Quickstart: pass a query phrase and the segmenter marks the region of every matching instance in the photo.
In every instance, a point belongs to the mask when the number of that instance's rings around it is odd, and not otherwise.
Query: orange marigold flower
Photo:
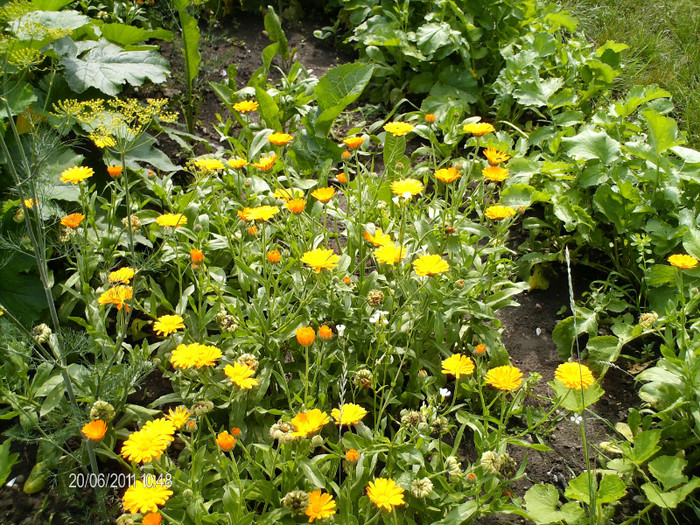
[[[254,225],[252,226],[250,226],[247,231],[252,236],[256,235],[258,231],[258,228]]]
[[[161,525],[162,517],[160,513],[154,513],[152,512],[145,515],[142,520],[142,525]]]
[[[359,137],[355,136],[357,137],[349,137],[343,140],[343,143],[351,150],[355,150],[361,147],[365,140],[364,137]]]
[[[113,178],[117,178],[121,175],[123,170],[122,166],[118,165],[111,165],[107,167],[108,174]]]
[[[183,317],[176,315],[162,315],[153,324],[153,331],[162,337],[165,337],[176,332],[180,329],[185,329]]]
[[[277,263],[281,260],[281,255],[279,251],[277,250],[272,250],[268,252],[267,257],[268,261],[271,263]]]
[[[427,113],[429,114],[425,114],[424,117],[425,121],[429,123],[435,122],[436,118],[437,118],[435,114]]]
[[[439,180],[445,183],[449,183],[454,181],[460,178],[461,174],[456,167],[449,167],[451,168],[440,169],[435,172],[435,177]]]
[[[271,155],[260,157],[257,162],[252,163],[252,166],[264,172],[270,171],[274,165],[277,155],[274,153],[269,154]]]
[[[345,457],[346,461],[350,462],[354,462],[358,460],[359,458],[359,452],[356,450],[351,448],[346,452]]]
[[[296,430],[290,434],[296,437],[303,437],[316,432],[323,426],[330,421],[328,414],[318,409],[314,409],[297,414],[290,422],[296,427]]]
[[[303,212],[307,204],[306,200],[302,199],[292,199],[285,203],[285,207],[294,214],[299,214]]]
[[[109,289],[103,293],[102,293],[97,302],[101,305],[112,304],[116,305],[116,306],[119,311],[123,306],[128,313],[129,307],[125,302],[133,298],[133,288],[129,286],[120,285]]]
[[[328,202],[335,194],[335,189],[331,187],[327,187],[323,188],[319,188],[312,192],[312,196],[321,202],[324,203]]]
[[[224,452],[228,452],[234,448],[236,441],[235,437],[231,435],[228,431],[223,431],[217,435],[216,441],[218,445]]]
[[[316,333],[312,327],[301,327],[296,330],[296,338],[299,343],[303,346],[310,346],[314,342]]]
[[[81,224],[85,217],[82,213],[74,213],[63,217],[60,222],[64,226],[75,229]]]
[[[481,355],[485,353],[486,351],[486,346],[483,344],[478,344],[475,348],[475,352],[477,355]]]
[[[452,375],[457,379],[464,375],[470,375],[473,373],[475,366],[473,360],[469,357],[459,354],[454,354],[442,361],[442,373]]]
[[[562,383],[568,388],[577,390],[586,389],[594,383],[595,381],[591,371],[587,366],[572,362],[559,364],[555,372],[555,378]]]
[[[241,434],[241,429],[237,427],[233,427],[231,431],[231,433],[234,437],[238,438]]]
[[[325,325],[321,325],[319,329],[319,337],[324,340],[328,340],[332,338],[333,332],[332,330],[329,326]]]
[[[91,440],[97,441],[102,439],[106,433],[107,427],[105,421],[99,419],[90,422],[84,425],[81,430],[82,434],[86,437]]]
[[[347,174],[343,172],[344,173],[340,173],[337,175],[337,179],[339,183],[343,184],[347,183]]]
[[[482,170],[482,174],[486,179],[491,181],[498,182],[505,180],[509,178],[509,170],[498,166],[488,166]]]
[[[489,218],[495,220],[499,220],[507,218],[515,215],[515,210],[509,206],[497,205],[493,205],[488,207],[485,211],[485,215]]]
[[[246,159],[237,157],[227,161],[227,165],[234,169],[239,169],[245,167],[248,163]]]
[[[347,160],[351,158],[352,155],[350,151],[343,151],[341,155],[341,157],[343,160]]]
[[[342,280],[346,285],[350,285],[352,283],[352,279],[348,276],[344,276]]]
[[[673,266],[682,269],[695,269],[698,265],[698,259],[690,255],[684,254],[675,254],[668,257],[668,262]]]
[[[492,386],[500,390],[509,391],[517,389],[522,383],[522,374],[518,368],[508,365],[492,368],[486,373],[485,381],[488,385]]]
[[[311,523],[317,519],[321,520],[333,516],[336,512],[336,503],[333,497],[330,494],[322,492],[320,489],[309,493],[309,503],[303,514],[309,517],[308,523]]]
[[[204,254],[201,250],[197,249],[193,249],[191,250],[190,251],[190,255],[193,266],[201,264],[204,260]]]

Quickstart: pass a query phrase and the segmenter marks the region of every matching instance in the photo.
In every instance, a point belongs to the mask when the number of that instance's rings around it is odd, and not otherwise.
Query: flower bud
[[[431,494],[433,490],[433,485],[429,478],[425,477],[421,479],[417,479],[412,482],[410,486],[410,490],[413,496],[417,498],[424,498]]]
[[[115,410],[113,406],[109,403],[101,400],[96,400],[90,410],[90,419],[94,421],[95,420],[102,420],[106,423],[110,423],[114,419],[115,415]]]
[[[286,494],[281,501],[282,506],[287,509],[290,510],[293,515],[303,515],[308,507],[309,505],[309,495],[305,492],[300,490],[296,490]]]

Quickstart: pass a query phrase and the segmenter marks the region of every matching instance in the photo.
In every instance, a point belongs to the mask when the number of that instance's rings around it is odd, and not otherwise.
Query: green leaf
[[[260,87],[256,87],[255,90],[257,100],[259,104],[259,113],[265,125],[275,130],[279,130],[281,126],[279,119],[280,110],[273,97]]]
[[[619,475],[615,474],[607,474],[602,477],[597,494],[597,503],[601,504],[604,503],[611,503],[619,500],[625,496],[626,492],[626,485]]]
[[[182,29],[182,51],[185,62],[185,68],[188,85],[191,86],[192,81],[198,74],[201,61],[201,55],[199,49],[199,42],[201,37],[197,21],[195,18],[188,14],[186,8],[190,2],[187,0],[173,0],[177,9]]]
[[[104,39],[97,41],[80,42],[76,43],[76,52],[62,58],[61,63],[65,69],[65,77],[71,89],[80,94],[92,86],[106,94],[114,96],[118,94],[123,84],[127,83],[134,86],[141,86],[145,80],[150,80],[156,83],[164,82],[169,74],[168,63],[156,52],[152,50],[142,51],[125,51],[120,47],[109,42]]]
[[[617,337],[609,335],[610,336],[599,336],[589,339],[586,347],[589,355],[589,364],[594,372],[600,373],[608,367],[608,362],[615,362],[619,356],[621,348]]]
[[[685,163],[690,164],[700,164],[700,152],[696,150],[679,146],[675,146],[670,148],[673,152],[677,154]]]
[[[478,504],[473,500],[462,504],[452,509],[442,520],[433,523],[433,525],[459,525],[465,522],[474,515],[478,508]]]
[[[676,508],[678,504],[685,500],[687,496],[700,486],[700,478],[694,477],[689,483],[673,491],[667,492],[662,492],[659,486],[652,483],[646,483],[642,485],[642,489],[650,502],[662,508]]]
[[[501,195],[501,201],[508,206],[520,207],[518,206],[528,207],[534,202],[547,202],[551,197],[551,195],[543,192],[537,191],[534,187],[527,184],[511,184],[502,190]]]
[[[620,158],[621,151],[620,144],[604,132],[596,132],[589,128],[575,136],[570,138],[565,138],[561,141],[569,145],[568,154],[578,160],[587,160],[598,159],[604,164],[608,165]]]
[[[647,430],[640,432],[635,436],[634,443],[629,451],[630,459],[639,465],[646,461],[657,452],[661,448],[658,444],[661,436],[661,430]],[[629,444],[623,443],[622,448],[629,448]]]
[[[269,11],[264,18],[264,25],[270,39],[272,41],[279,45],[279,53],[283,58],[288,59],[289,55],[288,42],[281,25],[281,22],[274,9],[270,6],[268,6]]]
[[[23,273],[28,269],[33,267],[33,260],[26,256],[15,255],[8,258],[5,265],[0,268],[0,304],[26,325],[31,326],[38,320],[42,311],[48,307],[45,294],[38,275],[33,273]]]
[[[597,382],[585,389],[581,390],[570,389],[560,382],[556,380],[548,383],[553,389],[557,398],[562,399],[561,405],[566,409],[573,412],[580,413],[587,407],[596,402],[603,396],[604,391]]]
[[[553,485],[547,484],[548,485],[539,484],[531,487],[526,493],[524,497],[526,510],[532,519],[539,525],[544,525],[552,523],[560,522],[564,517],[558,509],[559,492]]]
[[[647,102],[660,98],[667,98],[671,96],[669,92],[659,88],[656,84],[648,86],[635,86],[630,91],[627,99],[622,103],[615,104],[614,108],[617,115],[622,117],[626,117],[632,114],[638,107]]]
[[[700,258],[700,230],[693,228],[686,232],[683,238],[683,246],[687,253],[697,258]]]
[[[450,43],[451,27],[445,22],[439,23],[429,23],[422,26],[416,31],[417,44],[421,52],[426,55],[430,56],[442,47]]]
[[[678,130],[676,121],[672,118],[663,116],[651,108],[648,108],[641,112],[649,127],[649,136],[650,142],[657,156],[672,147],[680,143],[677,139]]]
[[[646,277],[647,284],[651,287],[657,287],[675,283],[675,269],[669,265],[653,265],[647,270]]]
[[[114,43],[122,46],[126,46],[143,42],[150,39],[157,39],[167,41],[171,41],[173,36],[172,32],[162,28],[149,30],[130,25],[118,23],[105,24],[101,28],[102,36],[108,40]]]
[[[590,505],[591,495],[591,491],[596,491],[597,487],[596,486],[597,484],[595,479],[591,480],[590,473],[585,471],[571,481],[570,481],[565,491],[565,496],[568,498],[583,502]]]
[[[682,473],[688,463],[684,458],[673,456],[661,456],[648,463],[649,469],[656,479],[662,483],[665,490],[669,490],[674,488],[683,483],[688,482],[688,477]]]
[[[513,95],[519,103],[527,107],[536,107],[547,106],[551,97],[564,85],[564,79],[555,77],[544,80],[537,78],[533,79],[514,90]]]
[[[51,11],[34,11],[26,14],[18,19],[10,21],[8,25],[9,29],[15,33],[15,37],[20,40],[33,40],[37,38],[36,33],[36,28],[40,27],[45,30],[63,30],[72,31],[90,23],[90,18],[76,11],[70,10],[57,12]]]
[[[373,66],[369,64],[353,63],[335,67],[324,74],[314,89],[317,97],[319,114],[316,120],[315,129],[316,136],[326,137],[334,120],[338,117],[347,106],[356,100],[365,88],[372,76]]]
[[[5,482],[11,473],[12,467],[18,462],[19,454],[17,453],[10,453],[11,439],[6,439],[0,446],[0,486],[4,486]]]

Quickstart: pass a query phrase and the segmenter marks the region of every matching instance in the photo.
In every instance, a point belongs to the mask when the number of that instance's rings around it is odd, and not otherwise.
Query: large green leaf
[[[286,59],[289,58],[288,42],[285,34],[282,28],[280,20],[273,8],[270,5],[268,13],[264,16],[264,25],[270,39],[272,41],[279,45],[279,52],[282,57]]]
[[[183,42],[182,51],[185,61],[185,65],[188,84],[192,84],[191,83],[198,73],[201,60],[201,55],[199,49],[199,41],[201,36],[197,22],[197,20],[187,13],[186,8],[190,2],[187,0],[174,0],[182,29],[182,40]]]
[[[119,45],[126,46],[142,42],[144,42],[149,39],[156,39],[168,41],[172,41],[172,32],[161,28],[153,30],[149,30],[130,25],[118,23],[104,24],[101,28],[103,37],[112,42]]]
[[[656,154],[658,155],[672,147],[680,144],[681,142],[677,140],[677,124],[675,120],[669,117],[663,116],[651,108],[648,108],[641,112],[649,127],[649,136],[650,142]]]
[[[662,492],[659,486],[652,483],[646,483],[642,485],[642,489],[650,502],[662,508],[674,508],[686,498],[691,493],[700,486],[700,478],[694,477],[690,482],[673,491],[666,492]]]
[[[578,160],[587,160],[598,159],[604,164],[608,165],[620,158],[621,151],[620,144],[604,132],[596,132],[591,129],[587,129],[573,137],[561,140],[569,145],[568,155]]]
[[[416,33],[418,47],[422,53],[429,56],[442,47],[450,43],[451,30],[450,25],[445,22],[437,23],[431,22],[420,27]]]
[[[9,258],[0,269],[0,304],[26,325],[30,326],[39,319],[41,311],[47,308],[46,298],[39,278],[34,272],[24,273],[33,267],[32,258],[15,255]]]
[[[373,66],[368,64],[354,63],[338,66],[328,71],[319,81],[315,88],[318,101],[319,114],[315,124],[315,134],[319,137],[326,137],[334,120],[338,117],[347,106],[356,100],[365,88],[372,75]]]
[[[91,22],[90,18],[75,11],[70,10],[61,12],[49,11],[33,11],[9,23],[9,28],[13,32],[15,37],[20,40],[32,40],[37,38],[37,28],[41,28],[47,31],[48,36],[48,30],[58,30],[73,31]]]
[[[0,446],[0,486],[3,486],[6,480],[10,475],[12,467],[18,462],[19,454],[17,453],[10,453],[11,439],[6,439]]]

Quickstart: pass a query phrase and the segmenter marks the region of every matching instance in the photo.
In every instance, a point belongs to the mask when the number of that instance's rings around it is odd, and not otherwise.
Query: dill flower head
[[[491,124],[483,122],[477,122],[475,123],[464,124],[463,128],[464,132],[469,133],[476,136],[481,136],[492,132],[496,130]]]
[[[469,357],[459,354],[455,354],[442,361],[442,373],[452,375],[458,380],[463,375],[469,375],[473,373],[475,366],[473,360]]]
[[[385,263],[393,266],[395,264],[406,257],[406,249],[394,243],[391,243],[380,246],[374,253],[375,257],[379,263]]]
[[[84,219],[85,217],[82,213],[74,213],[63,217],[59,223],[64,226],[74,229],[78,227]]]
[[[224,371],[228,378],[241,389],[248,390],[259,384],[259,380],[252,377],[256,372],[247,365],[237,362],[232,365],[227,365],[224,367]]]
[[[331,495],[320,490],[317,490],[309,493],[309,502],[304,514],[309,517],[309,523],[311,523],[315,520],[329,517],[335,514],[336,503]]]
[[[145,514],[149,512],[158,513],[158,506],[164,505],[173,493],[173,492],[164,485],[157,483],[145,485],[142,480],[137,480],[134,485],[130,486],[126,491],[123,497],[123,505],[125,509],[133,514],[138,513]]]
[[[156,218],[156,222],[159,226],[164,227],[178,228],[182,226],[186,226],[188,221],[184,215],[180,214],[166,213],[168,214],[163,214]]]
[[[491,181],[498,182],[505,180],[509,178],[509,170],[505,168],[498,166],[488,166],[482,170],[482,174],[486,179]]]
[[[231,435],[228,431],[223,431],[217,435],[216,441],[218,445],[224,452],[228,452],[234,448],[236,441],[235,437]]]
[[[347,403],[340,406],[340,409],[336,408],[331,411],[331,415],[335,421],[337,425],[350,425],[359,423],[362,418],[367,414],[367,411],[362,407],[356,404],[351,403]]]
[[[504,162],[510,159],[510,156],[503,152],[493,148],[486,148],[483,152],[488,161],[492,165],[496,165]]]
[[[303,346],[310,346],[314,342],[315,338],[315,330],[311,327],[299,327],[296,331],[295,335],[298,342]]]
[[[314,409],[297,414],[290,422],[295,426],[296,430],[292,432],[292,436],[299,437],[303,437],[313,433],[321,429],[321,427],[330,421],[328,414],[318,409]]]
[[[240,169],[244,167],[248,164],[248,162],[245,158],[235,157],[235,158],[228,160],[227,163],[228,166],[234,169]]]
[[[319,188],[314,191],[311,195],[321,202],[324,203],[328,202],[335,194],[335,189],[331,187],[327,187],[323,188]]]
[[[119,283],[128,284],[134,276],[136,272],[133,268],[128,267],[124,267],[110,273],[108,277],[109,283]]]
[[[119,311],[123,306],[128,313],[129,307],[126,303],[126,301],[131,300],[133,296],[133,289],[131,286],[119,285],[106,290],[98,299],[99,305],[114,304]]]
[[[330,270],[336,267],[340,259],[339,255],[335,255],[332,249],[327,249],[317,248],[305,253],[301,258],[301,262],[314,269],[319,274],[321,270],[326,269]]]
[[[183,406],[180,406],[175,409],[170,408],[168,414],[163,416],[172,423],[174,427],[178,430],[183,427],[188,420],[190,415],[190,413],[187,408]]]
[[[116,140],[111,136],[107,134],[93,133],[89,136],[97,147],[102,149],[106,148],[110,148],[116,145]]]
[[[435,177],[439,180],[445,183],[450,183],[460,178],[461,174],[456,167],[452,167],[448,168],[440,169],[435,172]]]
[[[593,375],[589,368],[578,363],[572,362],[567,362],[558,366],[555,372],[555,378],[565,385],[567,388],[579,390],[586,389],[595,382]]]
[[[301,214],[304,210],[307,204],[306,200],[302,199],[292,199],[285,203],[285,207],[294,214]]]
[[[394,506],[404,505],[404,489],[399,486],[391,479],[377,478],[373,481],[369,482],[366,492],[370,500],[379,508],[384,508],[390,512],[392,512]]]
[[[509,391],[517,389],[521,384],[523,375],[518,368],[509,365],[505,365],[488,370],[484,381],[489,385],[500,390]]]
[[[415,272],[420,276],[435,275],[449,271],[449,263],[440,257],[442,256],[435,254],[426,254],[418,258],[413,264]]]
[[[364,137],[359,137],[355,136],[357,137],[349,137],[343,140],[344,145],[349,149],[351,150],[355,150],[359,148],[364,142]]]
[[[408,193],[412,196],[419,194],[424,190],[424,185],[419,181],[413,178],[404,179],[395,181],[391,183],[391,188],[392,192],[396,195],[402,196],[407,193]]]
[[[121,165],[111,165],[107,167],[107,171],[109,175],[113,178],[118,178],[122,173],[123,169]]]
[[[293,140],[293,136],[289,134],[285,133],[281,133],[273,133],[268,136],[268,142],[275,145],[279,146],[283,146],[287,144]]]
[[[194,161],[194,165],[199,169],[207,172],[219,170],[223,169],[224,165],[222,161],[218,159],[214,158],[206,158],[202,159],[198,159]]]
[[[192,343],[187,345],[183,344],[178,345],[176,349],[172,352],[170,360],[174,367],[179,368],[187,368],[196,367],[198,370],[204,366],[214,366],[216,362],[222,355],[221,350],[214,346],[197,343]]]
[[[388,123],[384,126],[384,130],[390,133],[395,137],[402,136],[406,135],[414,129],[414,126],[409,123],[394,121]]]
[[[164,337],[176,332],[180,329],[184,329],[184,321],[182,317],[178,315],[163,315],[156,320],[153,324],[153,331],[162,337]]]
[[[89,439],[97,441],[102,439],[106,433],[107,427],[106,422],[100,419],[91,421],[83,426],[81,430],[82,434]]]
[[[376,229],[374,235],[372,235],[367,231],[364,232],[364,239],[370,242],[377,247],[383,246],[392,243],[391,237],[384,233],[382,229]]]
[[[252,166],[264,172],[270,171],[274,165],[277,156],[274,152],[269,155],[260,157],[257,162],[253,162]]]
[[[63,171],[60,178],[61,182],[68,183],[77,184],[85,180],[93,175],[94,173],[93,169],[88,167],[82,166],[74,166]]]
[[[695,269],[698,265],[698,259],[690,255],[684,254],[675,254],[668,257],[668,262],[673,266],[682,269]]]
[[[254,100],[246,100],[237,103],[233,105],[233,109],[240,113],[245,113],[258,110],[259,104]]]
[[[493,205],[488,207],[485,211],[485,215],[489,218],[495,220],[499,220],[507,218],[512,216],[515,214],[515,210],[511,207],[502,205]]]

